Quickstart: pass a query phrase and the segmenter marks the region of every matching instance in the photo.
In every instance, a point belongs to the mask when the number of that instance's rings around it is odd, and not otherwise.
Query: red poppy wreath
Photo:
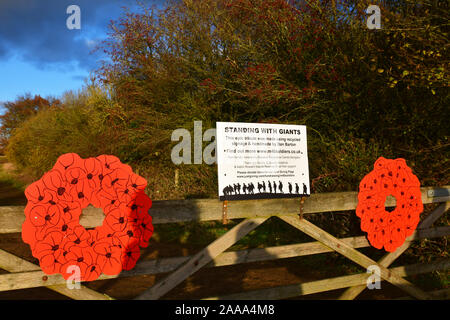
[[[122,163],[116,156],[102,155],[95,158],[82,159],[75,152],[61,155],[52,169],[35,182],[25,189],[25,194],[28,201],[25,211],[26,218],[22,228],[22,239],[31,246],[33,256],[37,258],[43,271],[48,274],[61,273],[66,280],[71,276],[75,265],[80,269],[81,281],[94,281],[102,274],[114,275],[134,267],[140,255],[140,247],[147,247],[153,231],[152,218],[148,212],[152,204],[151,199],[143,192],[148,182],[138,175],[133,173],[131,167]],[[102,226],[87,230],[79,224],[79,218],[82,212],[89,204],[102,209],[105,216]]]
[[[374,163],[374,170],[365,176],[360,183],[356,212],[357,216],[361,218],[361,230],[368,233],[368,240],[373,247],[380,249],[384,247],[386,251],[392,252],[402,245],[406,238],[414,232],[420,219],[420,215],[423,210],[423,206],[421,198],[420,182],[407,165],[405,159],[399,159],[392,160],[381,157]],[[388,195],[394,196],[396,200],[396,208],[391,212],[385,211],[385,200]]]

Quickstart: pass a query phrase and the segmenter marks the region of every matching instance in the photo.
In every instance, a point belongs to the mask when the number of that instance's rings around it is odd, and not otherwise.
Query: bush
[[[24,122],[14,133],[10,139],[6,151],[8,159],[20,169],[25,170],[34,177],[39,177],[52,167],[58,157],[63,153],[74,152],[83,157],[96,156],[100,153],[115,153],[115,140],[118,132],[109,125],[111,118],[118,118],[111,111],[121,110],[116,104],[97,88],[90,88],[77,94],[73,93],[65,93],[63,106],[58,108],[46,108]]]

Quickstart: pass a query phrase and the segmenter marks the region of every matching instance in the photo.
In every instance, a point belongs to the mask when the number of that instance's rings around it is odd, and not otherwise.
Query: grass
[[[27,185],[27,183],[17,174],[12,170],[5,170],[4,167],[6,164],[6,157],[0,155],[0,205],[22,205],[26,204],[26,199],[24,195],[24,191]]]

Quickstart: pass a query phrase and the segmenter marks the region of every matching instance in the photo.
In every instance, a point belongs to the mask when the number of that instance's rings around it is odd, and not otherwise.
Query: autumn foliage
[[[109,36],[99,49],[109,57],[96,71],[96,90],[104,90],[104,94],[87,95],[77,107],[31,119],[9,147],[12,158],[19,157],[23,167],[38,165],[34,172],[40,173],[56,160],[57,153],[76,152],[85,157],[103,153],[114,153],[123,161],[141,166],[143,171],[164,172],[173,177],[174,165],[170,162],[171,134],[174,129],[185,128],[192,131],[194,120],[202,120],[204,129],[215,127],[215,121],[236,121],[305,124],[308,128],[309,157],[313,192],[345,190],[355,190],[358,183],[379,156],[408,159],[423,185],[447,184],[450,176],[443,170],[449,154],[448,127],[449,110],[448,41],[448,2],[431,0],[372,1],[328,0],[293,1],[273,0],[171,0],[162,11],[145,7],[135,12],[125,11],[120,19],[111,22]],[[190,187],[202,186],[204,195],[215,196],[215,166],[202,165],[197,169],[185,165],[186,189],[179,196],[186,196]],[[368,15],[365,11],[370,3],[381,7],[382,30],[369,30],[365,24]],[[63,133],[69,123],[76,123],[72,130],[64,135],[64,144],[48,147],[49,141],[54,140],[56,129]],[[52,154],[50,160],[40,161],[29,160],[38,146]],[[46,130],[36,129],[45,119],[53,125]],[[30,133],[39,131],[47,139],[33,139]],[[26,145],[30,152],[24,155],[19,145]]]
[[[0,144],[1,152],[4,152],[4,148],[6,147],[9,138],[15,129],[20,127],[23,122],[29,118],[35,115],[40,111],[50,107],[56,107],[60,105],[60,101],[55,99],[45,99],[38,95],[33,97],[29,94],[17,98],[17,100],[13,102],[7,102],[3,104],[4,112],[0,117],[1,124],[0,131]]]

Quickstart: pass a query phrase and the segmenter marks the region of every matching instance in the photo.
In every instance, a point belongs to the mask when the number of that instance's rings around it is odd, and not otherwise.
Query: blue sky
[[[89,77],[89,73],[99,66],[99,61],[104,58],[100,52],[91,53],[95,46],[107,36],[109,21],[117,19],[123,12],[122,6],[134,9],[137,5],[136,0],[0,0],[0,102],[11,101],[26,93],[57,97],[67,90],[76,90],[82,87],[85,78]],[[79,5],[81,12],[81,30],[69,30],[66,25],[66,20],[70,15],[65,12],[69,5]],[[163,0],[140,0],[142,2],[160,7],[165,4]]]

